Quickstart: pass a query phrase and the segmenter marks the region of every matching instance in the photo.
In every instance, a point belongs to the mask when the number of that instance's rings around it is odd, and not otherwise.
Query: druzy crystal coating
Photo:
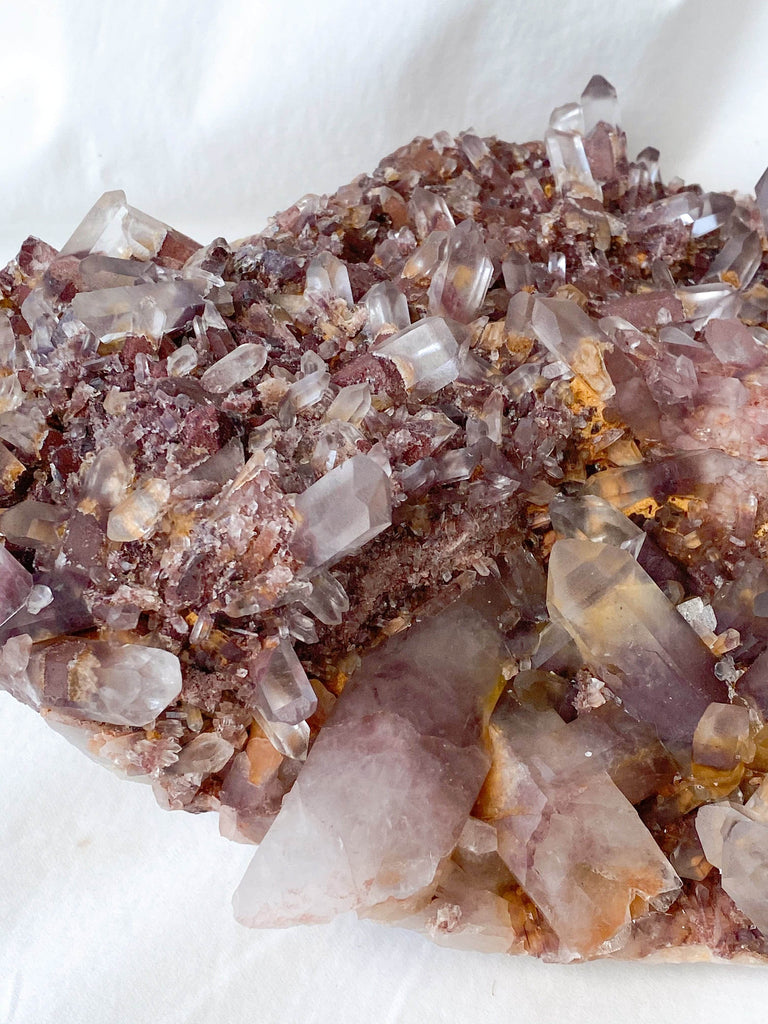
[[[237,919],[258,928],[327,920],[346,910],[418,930],[447,945],[573,962],[602,957],[765,961],[768,951],[768,280],[765,174],[752,197],[662,181],[658,153],[650,146],[629,160],[615,89],[597,74],[576,102],[555,108],[542,142],[511,144],[469,132],[415,139],[330,196],[308,195],[234,247],[221,237],[204,246],[133,207],[118,190],[99,199],[60,252],[32,237],[0,275],[0,685],[63,735],[126,777],[149,781],[164,808],[218,812],[223,836],[258,847],[234,899]]]

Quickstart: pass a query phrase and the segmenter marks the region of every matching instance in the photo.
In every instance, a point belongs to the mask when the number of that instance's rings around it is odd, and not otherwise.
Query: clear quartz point
[[[470,220],[466,220],[448,232],[443,260],[435,271],[428,291],[429,311],[432,316],[443,316],[466,324],[477,316],[493,277],[493,264],[487,253],[482,231],[476,223]]]
[[[535,298],[530,321],[537,338],[557,358],[564,361],[574,372],[580,376],[604,399],[611,398],[616,391],[603,361],[602,349],[607,338],[597,325],[576,303],[566,299]]]
[[[594,198],[602,198],[602,190],[594,180],[586,154],[583,136],[575,132],[558,130],[551,128],[545,133],[545,142],[550,166],[557,188],[562,192],[572,191]]]
[[[250,675],[254,685],[254,698],[264,718],[273,723],[280,722],[290,726],[298,725],[313,714],[317,706],[317,698],[304,670],[288,639],[283,637],[275,647],[263,650],[256,658],[250,669]]]
[[[362,300],[364,305],[368,311],[367,332],[374,337],[380,329],[386,325],[391,325],[400,330],[408,327],[411,322],[406,297],[393,281],[378,282],[370,288]]]
[[[391,499],[389,477],[375,460],[365,455],[358,455],[349,459],[317,481],[295,499],[296,509],[300,517],[300,525],[294,541],[294,550],[307,567],[328,566],[345,555],[357,550],[391,525]]]
[[[61,250],[61,255],[89,253],[99,253],[124,259],[134,258],[146,260],[156,256],[162,246],[168,231],[167,225],[130,206],[123,191],[115,190],[104,193],[88,213]]]
[[[636,559],[646,536],[644,532],[607,500],[594,495],[585,495],[578,497],[568,497],[560,495],[552,499],[549,506],[550,517],[553,529],[563,538],[579,539],[611,544],[629,551]]]
[[[267,352],[264,345],[247,341],[222,357],[204,372],[200,380],[201,386],[206,390],[215,394],[224,394],[252,377],[264,367],[267,357]]]
[[[322,252],[311,260],[307,269],[305,291],[305,296],[313,298],[322,298],[327,300],[342,299],[350,308],[354,303],[348,271],[345,263],[329,252]]]
[[[581,95],[581,107],[583,111],[584,125],[584,134],[589,134],[598,123],[603,122],[611,126],[618,126],[620,122],[620,114],[616,90],[602,75],[594,75],[590,80]]]
[[[376,345],[373,351],[376,356],[388,358],[394,362],[403,379],[406,389],[413,392],[416,397],[422,397],[437,391],[456,380],[460,371],[458,343],[445,320],[436,316],[430,316],[419,321]]]
[[[312,589],[309,594],[303,595],[300,599],[305,608],[320,621],[327,625],[339,625],[343,620],[343,616],[349,609],[349,599],[341,583],[333,574],[326,570],[322,570],[312,578]]]

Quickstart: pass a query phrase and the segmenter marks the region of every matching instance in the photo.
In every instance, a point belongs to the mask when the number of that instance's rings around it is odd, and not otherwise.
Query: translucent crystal
[[[96,454],[84,473],[82,488],[82,497],[95,503],[106,509],[112,509],[124,499],[133,475],[132,467],[118,448],[106,447]]]
[[[522,289],[535,284],[535,274],[534,269],[527,255],[512,251],[502,263],[502,272],[505,286],[510,295],[514,295]]]
[[[271,720],[264,716],[257,707],[253,707],[253,714],[254,718],[275,750],[282,755],[295,761],[302,761],[306,759],[309,747],[310,729],[306,721],[293,725]]]
[[[399,330],[408,327],[411,321],[406,297],[393,281],[378,282],[370,288],[362,300],[368,312],[367,331],[373,337],[385,325],[392,325]]]
[[[32,591],[33,581],[31,574],[9,553],[4,545],[0,545],[0,626],[25,605]]]
[[[682,615],[700,637],[704,637],[714,632],[717,627],[716,617],[711,605],[706,603],[699,597],[679,602],[676,606],[678,613]]]
[[[706,193],[701,199],[701,207],[693,223],[691,233],[692,237],[701,237],[723,226],[734,211],[735,203],[732,197],[721,193]]]
[[[183,344],[167,357],[167,369],[169,376],[187,376],[194,370],[198,362],[198,356],[194,347],[188,344]]]
[[[585,380],[601,398],[608,399],[616,393],[603,361],[602,348],[607,339],[595,322],[573,301],[562,299],[535,298],[532,314],[532,326],[537,338],[558,358],[567,363],[573,371]]]
[[[613,545],[628,550],[636,559],[645,539],[645,533],[605,499],[592,495],[584,495],[580,497],[568,497],[559,495],[550,502],[549,511],[553,529],[562,537],[583,540],[589,540]]]
[[[593,75],[580,97],[584,120],[584,134],[588,134],[600,121],[612,126],[616,126],[621,122],[616,90],[602,75]]]
[[[738,319],[722,319],[714,318],[707,323],[704,332],[704,339],[720,363],[753,369],[765,362],[768,355],[764,347],[756,341],[751,331]]]
[[[312,588],[310,593],[302,596],[300,600],[306,609],[324,624],[329,625],[337,625],[341,623],[345,612],[349,610],[349,599],[340,581],[331,573],[326,570],[322,570],[312,578]]]
[[[487,253],[481,229],[472,220],[466,220],[448,232],[443,260],[433,274],[428,293],[430,315],[447,317],[466,324],[477,316],[493,277],[493,265]]]
[[[602,194],[600,187],[594,180],[585,151],[583,137],[575,132],[558,130],[550,128],[545,135],[548,160],[557,188],[562,192],[573,190],[598,199]]]
[[[712,263],[705,278],[706,281],[728,280],[745,289],[752,281],[761,263],[763,252],[760,237],[756,231],[742,231],[729,238]]]
[[[455,847],[489,765],[482,738],[484,709],[497,688],[502,659],[500,635],[476,608],[459,604],[395,637],[367,656],[339,699],[332,718],[316,740],[305,765],[259,849],[234,897],[235,913],[240,922],[259,927],[327,920],[343,910],[369,908],[390,899],[405,899],[432,883],[441,860]]]
[[[413,191],[408,203],[408,210],[410,218],[419,239],[424,239],[434,230],[450,231],[455,225],[455,221],[444,199],[431,190],[418,186]]]
[[[447,323],[441,317],[430,316],[386,339],[375,347],[374,352],[377,356],[388,358],[394,362],[402,377],[407,390],[412,391],[416,397],[422,397],[439,390],[455,380],[459,374],[459,347]]]
[[[40,705],[65,709],[73,717],[121,725],[145,726],[179,696],[182,683],[181,668],[176,655],[162,649],[134,644],[113,644],[102,641],[75,639],[65,639],[48,646],[41,645],[33,648],[30,656],[28,675]]]
[[[326,421],[340,420],[358,426],[369,412],[371,407],[371,395],[370,386],[366,383],[349,385],[340,389],[328,408],[324,417]]]
[[[742,300],[737,289],[728,283],[712,282],[678,288],[676,293],[683,305],[685,320],[692,322],[702,326],[712,318],[728,318],[738,315]]]
[[[311,260],[307,268],[305,291],[305,295],[309,297],[321,297],[327,299],[341,299],[351,307],[354,303],[349,276],[346,264],[329,252],[322,252]]]
[[[174,774],[202,775],[216,773],[222,770],[232,757],[234,750],[233,744],[215,733],[203,733],[196,736],[187,744],[183,748],[178,759],[174,764],[172,770]]]
[[[294,549],[305,565],[313,567],[327,566],[350,552],[357,550],[391,525],[391,500],[389,478],[382,468],[367,455],[356,455],[325,475],[295,499],[296,508],[302,520],[294,542]]]
[[[548,920],[570,957],[593,955],[629,923],[637,900],[666,907],[679,891],[680,881],[629,801],[622,794],[572,725],[568,725],[553,711],[530,712],[521,709],[514,700],[502,697],[491,719],[490,734],[494,760],[479,803],[484,817],[496,825],[500,856]]]
[[[170,485],[162,478],[150,478],[142,483],[115,507],[110,511],[107,523],[107,536],[111,541],[122,543],[148,538],[152,534],[166,507],[170,496]]]
[[[76,317],[83,323],[104,343],[120,339],[128,335],[144,336],[156,340],[192,319],[196,310],[202,303],[200,296],[189,283],[182,281],[163,281],[89,292],[80,292],[72,299],[72,309]]]
[[[712,701],[727,701],[727,689],[714,675],[715,661],[708,649],[629,552],[613,546],[578,540],[557,540],[550,556],[547,603],[552,619],[567,630],[574,639],[587,665],[619,695],[630,713],[655,725],[662,740],[676,745],[690,743],[701,715]]]
[[[725,802],[710,804],[699,809],[696,816],[696,827],[707,860],[719,869],[723,888],[742,912],[763,932],[768,932],[768,886],[765,881],[768,876],[768,822],[765,817],[766,785],[765,779],[757,791],[742,808]]]
[[[58,547],[61,541],[60,526],[67,518],[66,510],[58,506],[31,499],[27,499],[0,513],[0,532],[12,543],[24,547],[40,548],[45,547]]]
[[[215,394],[225,394],[257,373],[265,366],[267,355],[266,347],[258,343],[246,342],[229,352],[212,365],[203,373],[200,382],[204,389]]]
[[[732,770],[742,761],[748,761],[754,753],[754,745],[750,741],[750,730],[749,713],[746,707],[722,703],[712,703],[706,709],[697,726],[693,737],[692,756],[694,762],[724,771]]]
[[[117,190],[104,193],[88,213],[61,250],[61,255],[73,254],[100,253],[124,259],[134,258],[146,261],[157,255],[165,239],[168,229],[167,225],[128,205],[124,191]]]
[[[271,722],[281,722],[288,725],[296,725],[310,717],[317,707],[317,698],[304,670],[288,639],[283,637],[275,647],[265,649],[255,660],[250,669],[250,676],[254,686],[254,698],[264,718]]]

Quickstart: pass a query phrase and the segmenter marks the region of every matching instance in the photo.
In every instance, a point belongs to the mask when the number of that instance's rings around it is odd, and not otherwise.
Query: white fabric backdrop
[[[107,188],[124,187],[131,202],[205,242],[221,233],[232,239],[259,229],[268,215],[309,191],[332,190],[417,133],[468,128],[519,140],[540,136],[551,107],[576,98],[593,72],[601,72],[617,86],[633,153],[652,143],[662,150],[662,172],[720,188],[750,189],[768,160],[764,56],[768,34],[768,6],[758,0],[729,4],[707,0],[478,0],[357,0],[241,0],[2,3],[2,128],[0,262],[9,259],[29,232],[60,246],[95,198]],[[27,710],[0,693],[0,1024],[127,1022],[134,1024],[295,1024],[427,1024],[444,1021],[606,1022],[723,1021],[737,1008],[745,1020],[762,1018],[767,976],[757,969],[599,964],[574,969],[443,950],[414,935],[345,918],[327,927],[258,933],[242,930],[230,917],[229,898],[251,854],[218,838],[214,818],[161,812],[147,787],[121,782],[83,757]]]

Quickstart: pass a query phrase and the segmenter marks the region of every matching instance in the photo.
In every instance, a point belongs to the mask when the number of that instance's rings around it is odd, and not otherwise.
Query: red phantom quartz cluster
[[[468,133],[416,139],[331,196],[306,196],[254,236],[232,246],[221,238],[204,247],[128,205],[122,192],[104,194],[60,252],[31,237],[0,278],[0,684],[88,753],[128,777],[148,778],[164,807],[219,813],[223,834],[258,847],[234,901],[238,920],[261,928],[328,919],[346,910],[424,930],[441,943],[569,961],[608,956],[763,960],[768,954],[768,303],[767,183],[758,182],[756,199],[661,181],[655,149],[629,161],[612,86],[595,76],[576,103],[554,110],[544,141],[517,145]]]

